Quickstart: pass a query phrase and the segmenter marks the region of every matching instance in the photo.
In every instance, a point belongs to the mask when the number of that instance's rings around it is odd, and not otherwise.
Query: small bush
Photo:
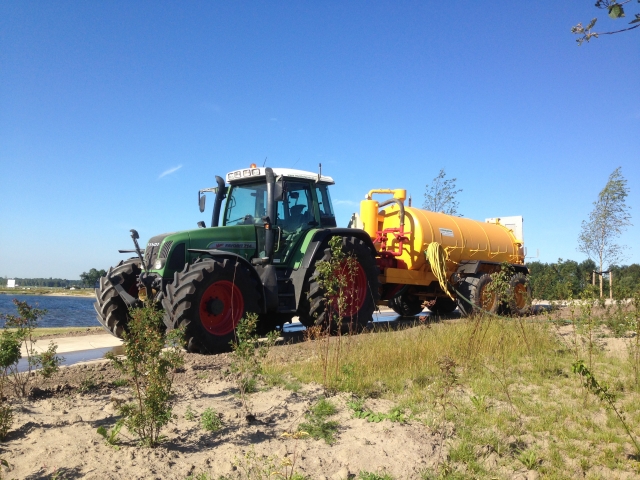
[[[212,432],[217,432],[223,428],[223,424],[220,415],[214,409],[208,408],[201,414],[201,425],[204,430]]]
[[[108,445],[113,447],[114,449],[119,450],[119,447],[117,446],[118,440],[118,436],[123,425],[122,421],[118,421],[113,428],[109,432],[104,426],[100,426],[97,430],[97,433],[103,437]]]
[[[15,395],[25,398],[30,392],[29,386],[34,377],[31,373],[36,370],[38,375],[47,379],[57,371],[64,358],[56,355],[57,345],[51,341],[47,350],[42,353],[37,353],[34,348],[36,341],[33,335],[39,321],[48,311],[32,307],[26,303],[14,299],[13,303],[17,306],[18,316],[0,314],[0,319],[5,320],[4,328],[0,337],[0,393],[2,395],[6,386],[11,386]],[[22,358],[21,347],[27,351],[27,367],[25,371],[18,372],[18,362]]]
[[[173,330],[166,338],[169,348],[165,349],[165,337],[163,333],[163,313],[149,303],[143,307],[131,310],[131,319],[129,323],[129,331],[124,334],[124,345],[125,359],[120,359],[112,354],[107,355],[114,365],[127,379],[136,397],[135,403],[121,405],[120,410],[125,427],[139,437],[141,444],[154,447],[162,440],[160,430],[170,422],[172,410],[172,401],[171,397],[173,380],[176,368],[183,366],[184,360],[181,346],[182,330]]]
[[[196,417],[196,415],[194,411],[192,410],[191,405],[188,405],[184,416],[186,420],[190,421],[194,421]]]
[[[0,441],[3,441],[6,437],[13,423],[14,416],[12,407],[6,402],[2,402],[0,405]]]
[[[235,331],[236,339],[231,344],[233,351],[233,359],[231,365],[231,370],[234,375],[244,407],[248,415],[250,415],[251,405],[247,395],[257,390],[257,378],[263,371],[262,363],[269,350],[275,343],[277,339],[277,333],[273,332],[269,333],[265,341],[261,341],[255,333],[257,327],[258,317],[255,313],[248,313],[240,321],[237,326]]]

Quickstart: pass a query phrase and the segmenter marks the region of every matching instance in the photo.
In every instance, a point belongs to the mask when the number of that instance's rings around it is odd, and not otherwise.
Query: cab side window
[[[317,196],[320,214],[320,226],[326,228],[337,227],[335,216],[333,211],[328,188],[328,185],[318,185],[316,188],[316,196]]]

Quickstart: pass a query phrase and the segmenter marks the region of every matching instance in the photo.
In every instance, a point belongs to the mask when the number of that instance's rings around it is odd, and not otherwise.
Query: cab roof
[[[280,177],[297,179],[312,180],[324,184],[333,184],[335,183],[332,177],[322,175],[320,176],[316,173],[300,170],[285,168],[272,168],[274,174],[276,178]],[[236,170],[228,173],[225,178],[227,183],[236,184],[257,180],[265,177],[265,167],[252,167],[250,168]]]

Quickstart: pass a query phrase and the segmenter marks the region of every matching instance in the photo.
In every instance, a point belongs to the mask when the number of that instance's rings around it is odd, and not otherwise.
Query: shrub
[[[235,334],[236,338],[231,344],[233,351],[233,359],[231,365],[231,370],[235,377],[236,383],[245,409],[249,418],[251,407],[248,397],[248,394],[256,391],[257,378],[263,371],[262,363],[269,350],[275,343],[277,339],[277,333],[273,332],[269,333],[265,341],[261,341],[255,333],[259,316],[253,313],[248,313],[241,319],[236,328]]]
[[[220,415],[214,409],[208,408],[201,414],[201,425],[203,429],[212,432],[216,432],[222,429],[223,425]]]
[[[123,404],[120,409],[124,424],[128,430],[137,435],[143,445],[154,447],[162,440],[160,430],[170,422],[172,410],[172,389],[173,379],[176,369],[184,364],[184,358],[181,346],[182,330],[173,330],[166,338],[169,348],[165,349],[165,337],[163,333],[163,313],[150,304],[131,310],[131,319],[129,323],[129,332],[123,333],[125,358],[121,359],[112,354],[107,355],[113,364],[127,379],[134,393],[135,403]]]
[[[11,386],[15,395],[25,397],[29,394],[29,384],[35,378],[31,373],[37,369],[37,374],[44,378],[48,378],[57,371],[64,358],[56,355],[57,346],[51,341],[47,350],[42,353],[36,353],[35,348],[36,341],[33,337],[33,332],[38,326],[38,322],[47,312],[46,310],[35,308],[14,298],[13,302],[18,310],[18,315],[0,315],[0,319],[5,320],[4,328],[0,337],[0,395],[2,395],[6,386]],[[23,372],[18,372],[18,363],[22,357],[21,346],[25,349],[27,356],[27,367]]]

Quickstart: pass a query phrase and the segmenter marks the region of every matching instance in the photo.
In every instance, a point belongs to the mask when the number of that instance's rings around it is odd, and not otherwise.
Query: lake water
[[[15,298],[21,301],[26,301],[30,306],[48,310],[48,312],[39,322],[39,327],[95,327],[100,325],[96,318],[96,314],[93,305],[95,299],[92,297],[64,297],[33,295],[22,295],[0,294],[0,313],[17,315],[17,310],[12,301]],[[4,325],[4,321],[0,320],[0,327]]]

